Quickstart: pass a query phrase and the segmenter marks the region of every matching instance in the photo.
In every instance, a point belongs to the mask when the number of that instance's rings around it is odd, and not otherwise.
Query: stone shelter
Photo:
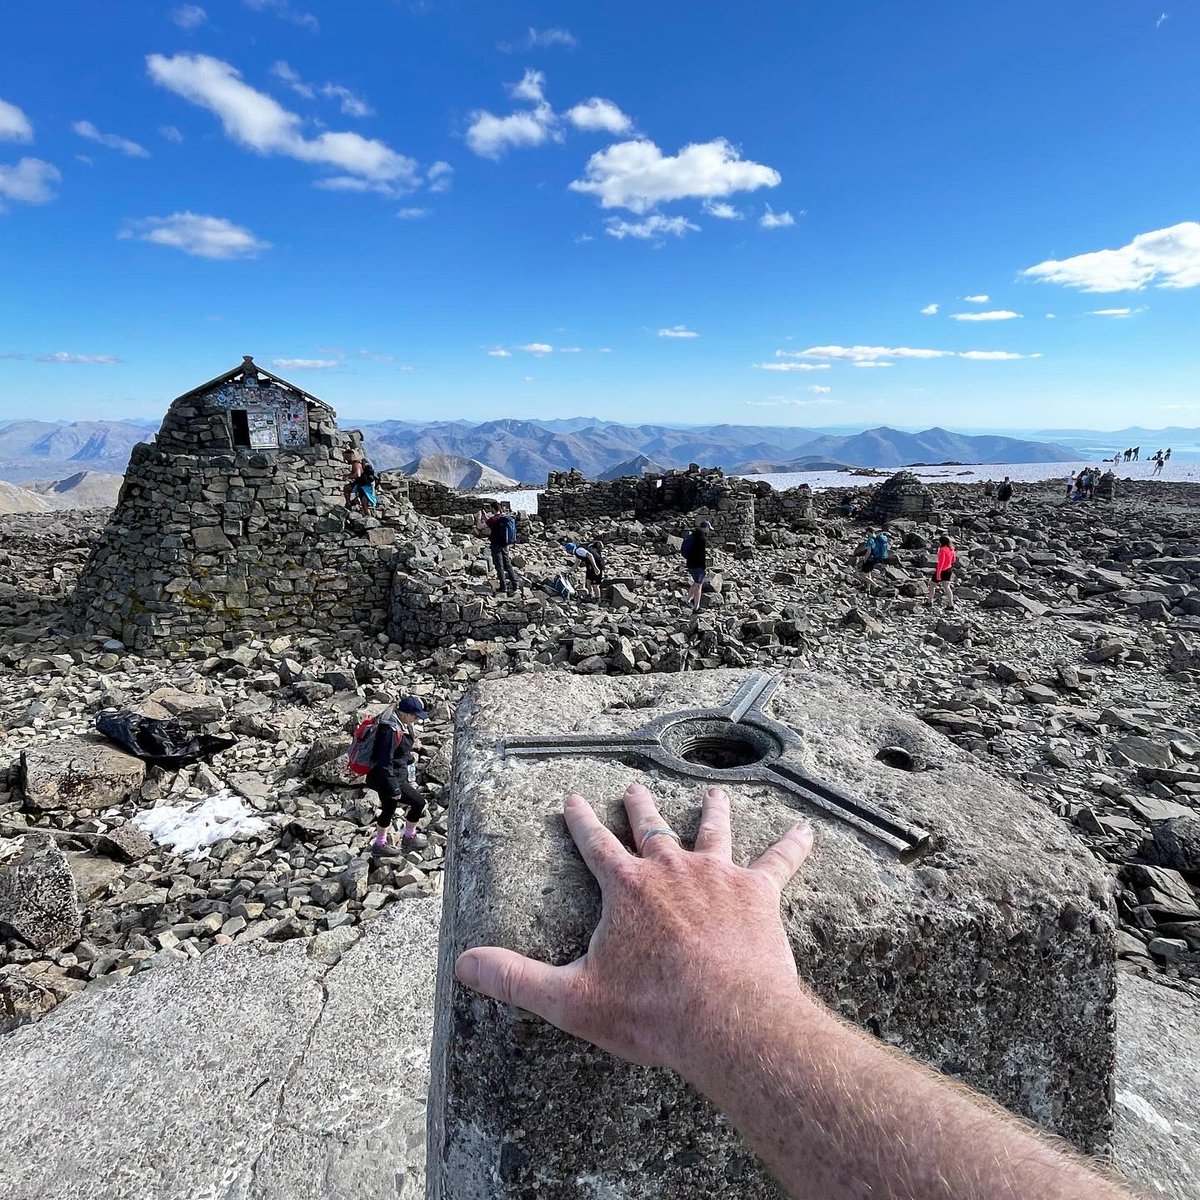
[[[171,405],[154,440],[134,446],[116,509],[77,583],[74,609],[86,631],[114,636],[131,648],[176,651],[215,647],[252,636],[323,631],[335,628],[383,629],[394,554],[395,524],[413,512],[407,504],[386,523],[348,513],[340,491],[347,474],[342,452],[361,443],[361,435],[339,431],[334,410],[314,395],[260,367],[247,355],[237,367],[181,395]]]

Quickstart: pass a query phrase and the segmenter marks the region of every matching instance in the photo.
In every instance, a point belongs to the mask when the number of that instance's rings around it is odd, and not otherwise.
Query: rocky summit
[[[541,498],[541,515],[520,515],[512,559],[522,587],[498,596],[486,545],[471,517],[478,501],[435,484],[382,477],[378,516],[346,518],[328,535],[395,553],[389,605],[345,606],[346,617],[289,627],[286,604],[260,633],[243,617],[186,644],[130,646],[108,633],[82,631],[72,599],[81,570],[112,535],[106,510],[0,516],[0,1028],[69,1020],[77,996],[237,950],[340,937],[442,886],[455,707],[473,683],[519,675],[641,676],[751,667],[826,672],[923,722],[950,760],[963,752],[1024,790],[1087,851],[1112,886],[1120,965],[1173,1005],[1200,996],[1200,487],[1121,482],[1113,499],[1066,503],[1055,485],[1021,485],[1005,510],[981,486],[892,484],[869,491],[758,494],[708,471],[613,483],[559,479]],[[417,780],[431,798],[427,848],[383,861],[368,856],[376,800],[344,766],[352,728],[404,692],[419,695],[432,717],[419,728]],[[190,736],[223,735],[226,747],[191,765],[149,764],[98,735],[96,718],[115,710],[178,723]],[[847,514],[849,497],[886,523],[892,551],[867,594],[853,555],[870,526]],[[689,606],[681,540],[702,516],[715,523],[701,611]],[[924,600],[940,534],[958,548],[954,606]],[[582,570],[563,552],[564,540],[604,544],[601,599],[587,598]],[[210,830],[194,847],[164,833],[180,815]],[[1144,1086],[1128,1103],[1128,1120],[1144,1115]],[[656,507],[644,499],[664,490],[676,500]],[[1127,1159],[1148,1180],[1157,1167]]]

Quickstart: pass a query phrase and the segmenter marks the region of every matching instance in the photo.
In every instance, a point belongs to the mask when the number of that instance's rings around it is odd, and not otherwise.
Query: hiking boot
[[[402,849],[394,845],[385,843],[380,844],[373,842],[370,848],[369,853],[372,858],[392,858],[401,856],[404,853]]]
[[[409,835],[402,836],[401,845],[403,852],[424,850],[428,845],[428,840],[427,836],[419,832]]]

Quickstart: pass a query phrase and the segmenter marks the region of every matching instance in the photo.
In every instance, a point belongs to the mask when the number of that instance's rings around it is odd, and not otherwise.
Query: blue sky
[[[981,428],[1200,424],[1200,161],[1199,6],[1192,0],[964,3],[532,4],[295,0],[214,0],[201,4],[48,1],[9,8],[0,59],[0,418],[157,417],[171,398],[251,354],[356,418],[410,418],[596,415],[626,421],[928,425]]]

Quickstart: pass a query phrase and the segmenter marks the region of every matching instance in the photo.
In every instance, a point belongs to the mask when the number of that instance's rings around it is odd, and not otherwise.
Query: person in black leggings
[[[407,696],[398,703],[392,720],[381,719],[377,725],[372,754],[372,765],[365,778],[365,783],[379,794],[381,803],[375,836],[370,849],[372,857],[395,857],[411,850],[423,850],[428,844],[427,836],[417,832],[417,823],[426,810],[426,799],[413,781],[415,774],[412,729],[416,721],[425,719],[428,715],[418,696]],[[406,806],[405,827],[399,846],[389,844],[388,834],[402,798]]]

